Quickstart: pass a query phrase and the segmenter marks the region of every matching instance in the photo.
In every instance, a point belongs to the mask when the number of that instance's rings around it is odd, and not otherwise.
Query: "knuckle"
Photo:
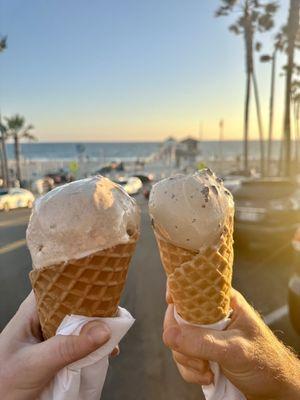
[[[58,350],[59,356],[63,362],[63,363],[68,364],[72,362],[74,358],[74,354],[76,353],[76,347],[75,342],[72,337],[65,338],[59,342]]]
[[[181,371],[180,371],[183,378],[187,383],[194,383],[198,381],[198,380],[195,376],[195,375],[185,368],[182,368]]]
[[[212,351],[213,347],[214,348],[215,343],[215,339],[212,334],[207,333],[203,335],[203,337],[199,340],[197,341],[198,351],[199,356],[201,356],[203,354],[207,353],[207,351]]]

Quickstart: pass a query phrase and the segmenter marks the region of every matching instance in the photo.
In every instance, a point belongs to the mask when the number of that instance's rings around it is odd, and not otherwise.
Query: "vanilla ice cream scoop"
[[[79,259],[95,252],[128,242],[131,235],[139,230],[140,218],[140,212],[135,200],[130,197],[121,186],[102,176],[98,176],[73,182],[56,188],[36,200],[26,233],[27,242],[31,255],[34,268],[39,268],[74,259]]]
[[[162,180],[154,185],[150,194],[149,205],[150,214],[153,220],[154,226],[166,239],[178,246],[189,249],[196,250],[209,246],[217,245],[224,229],[228,216],[233,216],[234,212],[234,203],[231,193],[225,188],[221,179],[217,178],[213,172],[209,169],[204,169],[190,175],[178,175]]]

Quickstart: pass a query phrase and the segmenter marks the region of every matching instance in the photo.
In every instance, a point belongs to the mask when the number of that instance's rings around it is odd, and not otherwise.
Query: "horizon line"
[[[30,141],[25,142],[25,141],[20,142],[21,145],[28,144],[85,144],[106,143],[110,144],[131,143],[164,143],[167,139],[162,140],[116,140],[112,141],[104,140],[98,140],[94,141],[90,140],[83,141],[85,140],[71,141],[68,140],[64,141],[54,141],[44,140],[38,141],[40,140],[30,142]],[[216,139],[203,139],[199,140],[195,138],[191,137],[193,139],[198,140],[199,143],[204,142],[213,142],[220,143],[220,140]],[[243,142],[243,139],[226,139],[221,142]],[[248,142],[259,142],[259,139],[249,139]],[[272,142],[279,142],[284,141],[281,139],[273,139]],[[177,142],[180,142],[186,139],[176,139]],[[6,144],[14,144],[14,142],[6,142]],[[263,142],[268,142],[268,139],[264,139]],[[292,139],[293,143],[297,139]]]

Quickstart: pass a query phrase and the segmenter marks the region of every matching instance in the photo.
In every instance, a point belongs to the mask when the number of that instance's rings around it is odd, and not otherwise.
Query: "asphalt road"
[[[161,340],[163,316],[166,307],[164,298],[165,280],[154,238],[147,213],[146,202],[139,198],[142,208],[142,235],[133,258],[122,303],[136,318],[135,324],[121,343],[121,354],[111,364],[102,397],[103,400],[116,400],[121,398],[131,400],[203,400],[200,388],[184,383],[177,372],[169,352],[163,345]],[[288,279],[293,270],[291,254],[275,249],[268,252],[259,252],[243,253],[236,251],[234,275],[234,286],[245,294],[246,298],[271,322],[271,327],[284,342],[300,352],[300,339],[292,329],[285,311]],[[26,226],[29,215],[29,210],[17,210],[0,214],[0,330],[4,327],[30,290],[28,275],[30,268],[30,257],[24,242]]]

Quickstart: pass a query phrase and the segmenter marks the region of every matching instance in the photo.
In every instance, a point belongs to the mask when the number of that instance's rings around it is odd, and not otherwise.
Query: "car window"
[[[8,194],[8,190],[0,190],[0,196],[3,196]]]

